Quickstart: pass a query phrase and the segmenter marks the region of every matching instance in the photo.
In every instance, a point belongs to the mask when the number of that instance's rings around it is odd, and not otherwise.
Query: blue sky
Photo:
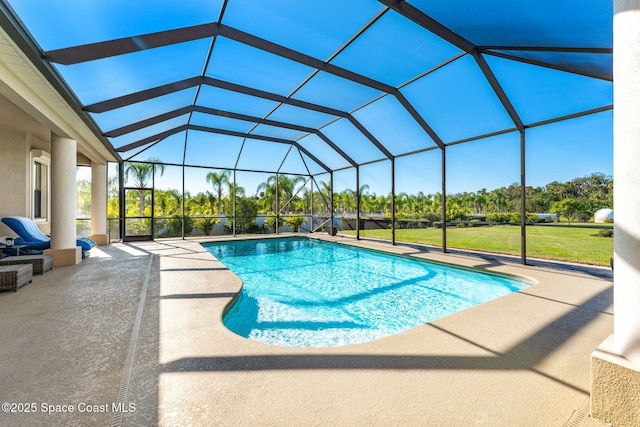
[[[84,105],[203,74],[207,76],[351,113],[357,123],[315,111],[211,87],[191,88],[119,109],[92,115],[104,131],[193,104],[317,128],[357,163],[367,163],[385,156],[355,125],[360,123],[394,155],[435,147],[435,143],[396,98],[374,89],[309,67],[224,37],[218,37],[208,66],[205,61],[212,40],[208,38],[74,65],[54,65]],[[393,12],[386,12],[359,38],[330,62],[386,84],[395,86],[445,143],[514,128],[514,125],[474,58]],[[217,21],[222,0],[158,1],[70,1],[12,0],[11,4],[44,51]],[[325,61],[370,20],[385,8],[374,0],[304,2],[282,0],[266,3],[244,0],[230,0],[222,23]],[[526,129],[527,185],[540,186],[553,181],[565,181],[596,172],[612,175],[612,111]],[[525,125],[612,104],[612,82],[486,55],[487,62]],[[185,132],[176,133],[138,155],[136,159],[156,158],[168,162],[203,166],[240,168],[304,173],[306,168],[297,151],[291,153],[286,145],[189,130],[189,140],[185,145]],[[489,190],[520,181],[520,140],[517,131],[447,148],[447,192]],[[532,34],[553,44],[549,31],[564,31],[553,36],[577,46],[586,42],[610,44],[607,31],[584,31],[577,19],[558,29],[554,15],[545,14],[544,1],[498,7],[493,18],[511,30],[506,40],[512,44],[529,42]],[[305,133],[231,118],[196,113],[189,123],[294,140],[330,167],[338,170],[350,164],[315,135],[299,139]],[[441,192],[441,161],[439,149],[396,159],[396,192]],[[361,183],[377,194],[390,193],[390,161],[361,166]],[[115,147],[125,146],[149,135],[166,131],[187,123],[188,114],[112,140]],[[473,12],[473,1],[468,11],[416,0],[415,5],[445,20]],[[479,43],[496,43],[490,36],[459,19],[456,29]],[[202,178],[206,171],[188,170],[187,189],[194,193],[211,189]],[[534,53],[541,59],[596,64],[601,57],[580,56],[557,58],[558,53]],[[157,183],[164,188],[181,188],[181,170],[171,167]],[[267,175],[241,173],[238,183],[251,195]],[[336,172],[335,189],[356,188],[354,171]],[[528,10],[529,27],[514,27],[508,16]],[[313,174],[323,169],[305,155],[302,156]],[[427,75],[413,81],[414,76],[447,62]],[[559,17],[569,9],[554,9]],[[140,150],[123,153],[125,159]]]

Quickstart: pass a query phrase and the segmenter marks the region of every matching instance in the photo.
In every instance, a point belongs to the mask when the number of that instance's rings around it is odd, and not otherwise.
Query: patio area
[[[0,293],[1,353],[2,398],[23,413],[0,412],[2,426],[47,425],[342,425],[488,425],[531,426],[600,425],[589,418],[590,354],[613,330],[611,270],[531,262],[535,266],[522,266],[517,259],[458,253],[443,254],[429,249],[322,235],[326,239],[532,278],[535,286],[390,337],[363,344],[327,349],[303,349],[276,347],[249,341],[228,331],[221,322],[222,311],[242,286],[238,278],[193,240],[173,240],[127,244],[117,243],[93,249],[90,257],[78,265],[55,268],[17,291]]]

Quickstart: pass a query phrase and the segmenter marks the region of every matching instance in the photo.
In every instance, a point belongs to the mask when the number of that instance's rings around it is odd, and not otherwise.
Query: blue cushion
[[[37,226],[34,221],[28,218],[19,216],[9,216],[1,219],[4,223],[20,236],[13,241],[17,245],[24,245],[33,250],[41,251],[50,248],[50,237],[44,234]],[[86,252],[96,246],[95,242],[89,238],[81,237],[76,240],[77,246],[81,246],[84,258]]]
[[[20,216],[12,216],[8,217],[2,218],[2,222],[12,229],[19,237],[14,240],[15,245],[25,245],[28,249],[41,250],[48,249],[50,246],[50,238],[43,233],[31,219]]]
[[[44,242],[38,242],[26,241],[20,238],[15,238],[14,240],[14,244],[17,245],[23,245],[27,246],[27,248],[41,251],[50,248],[50,241]]]
[[[91,249],[96,246],[96,242],[88,238],[84,237],[80,238],[79,237],[76,241],[77,246],[81,246],[83,251],[87,251]]]

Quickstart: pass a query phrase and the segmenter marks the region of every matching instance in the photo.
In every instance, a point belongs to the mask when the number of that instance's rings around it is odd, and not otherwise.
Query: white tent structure
[[[594,221],[597,223],[612,223],[614,219],[613,210],[614,209],[605,208],[604,209],[600,209],[594,213]]]

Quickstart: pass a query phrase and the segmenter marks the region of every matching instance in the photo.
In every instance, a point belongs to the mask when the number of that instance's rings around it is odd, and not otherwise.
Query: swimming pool
[[[447,266],[430,262],[306,238],[284,238],[203,244],[205,248],[242,279],[244,286],[239,296],[225,314],[223,320],[227,328],[239,335],[253,340],[280,346],[313,347],[331,347],[366,342],[397,333],[527,287],[530,283],[509,277],[472,270]]]

